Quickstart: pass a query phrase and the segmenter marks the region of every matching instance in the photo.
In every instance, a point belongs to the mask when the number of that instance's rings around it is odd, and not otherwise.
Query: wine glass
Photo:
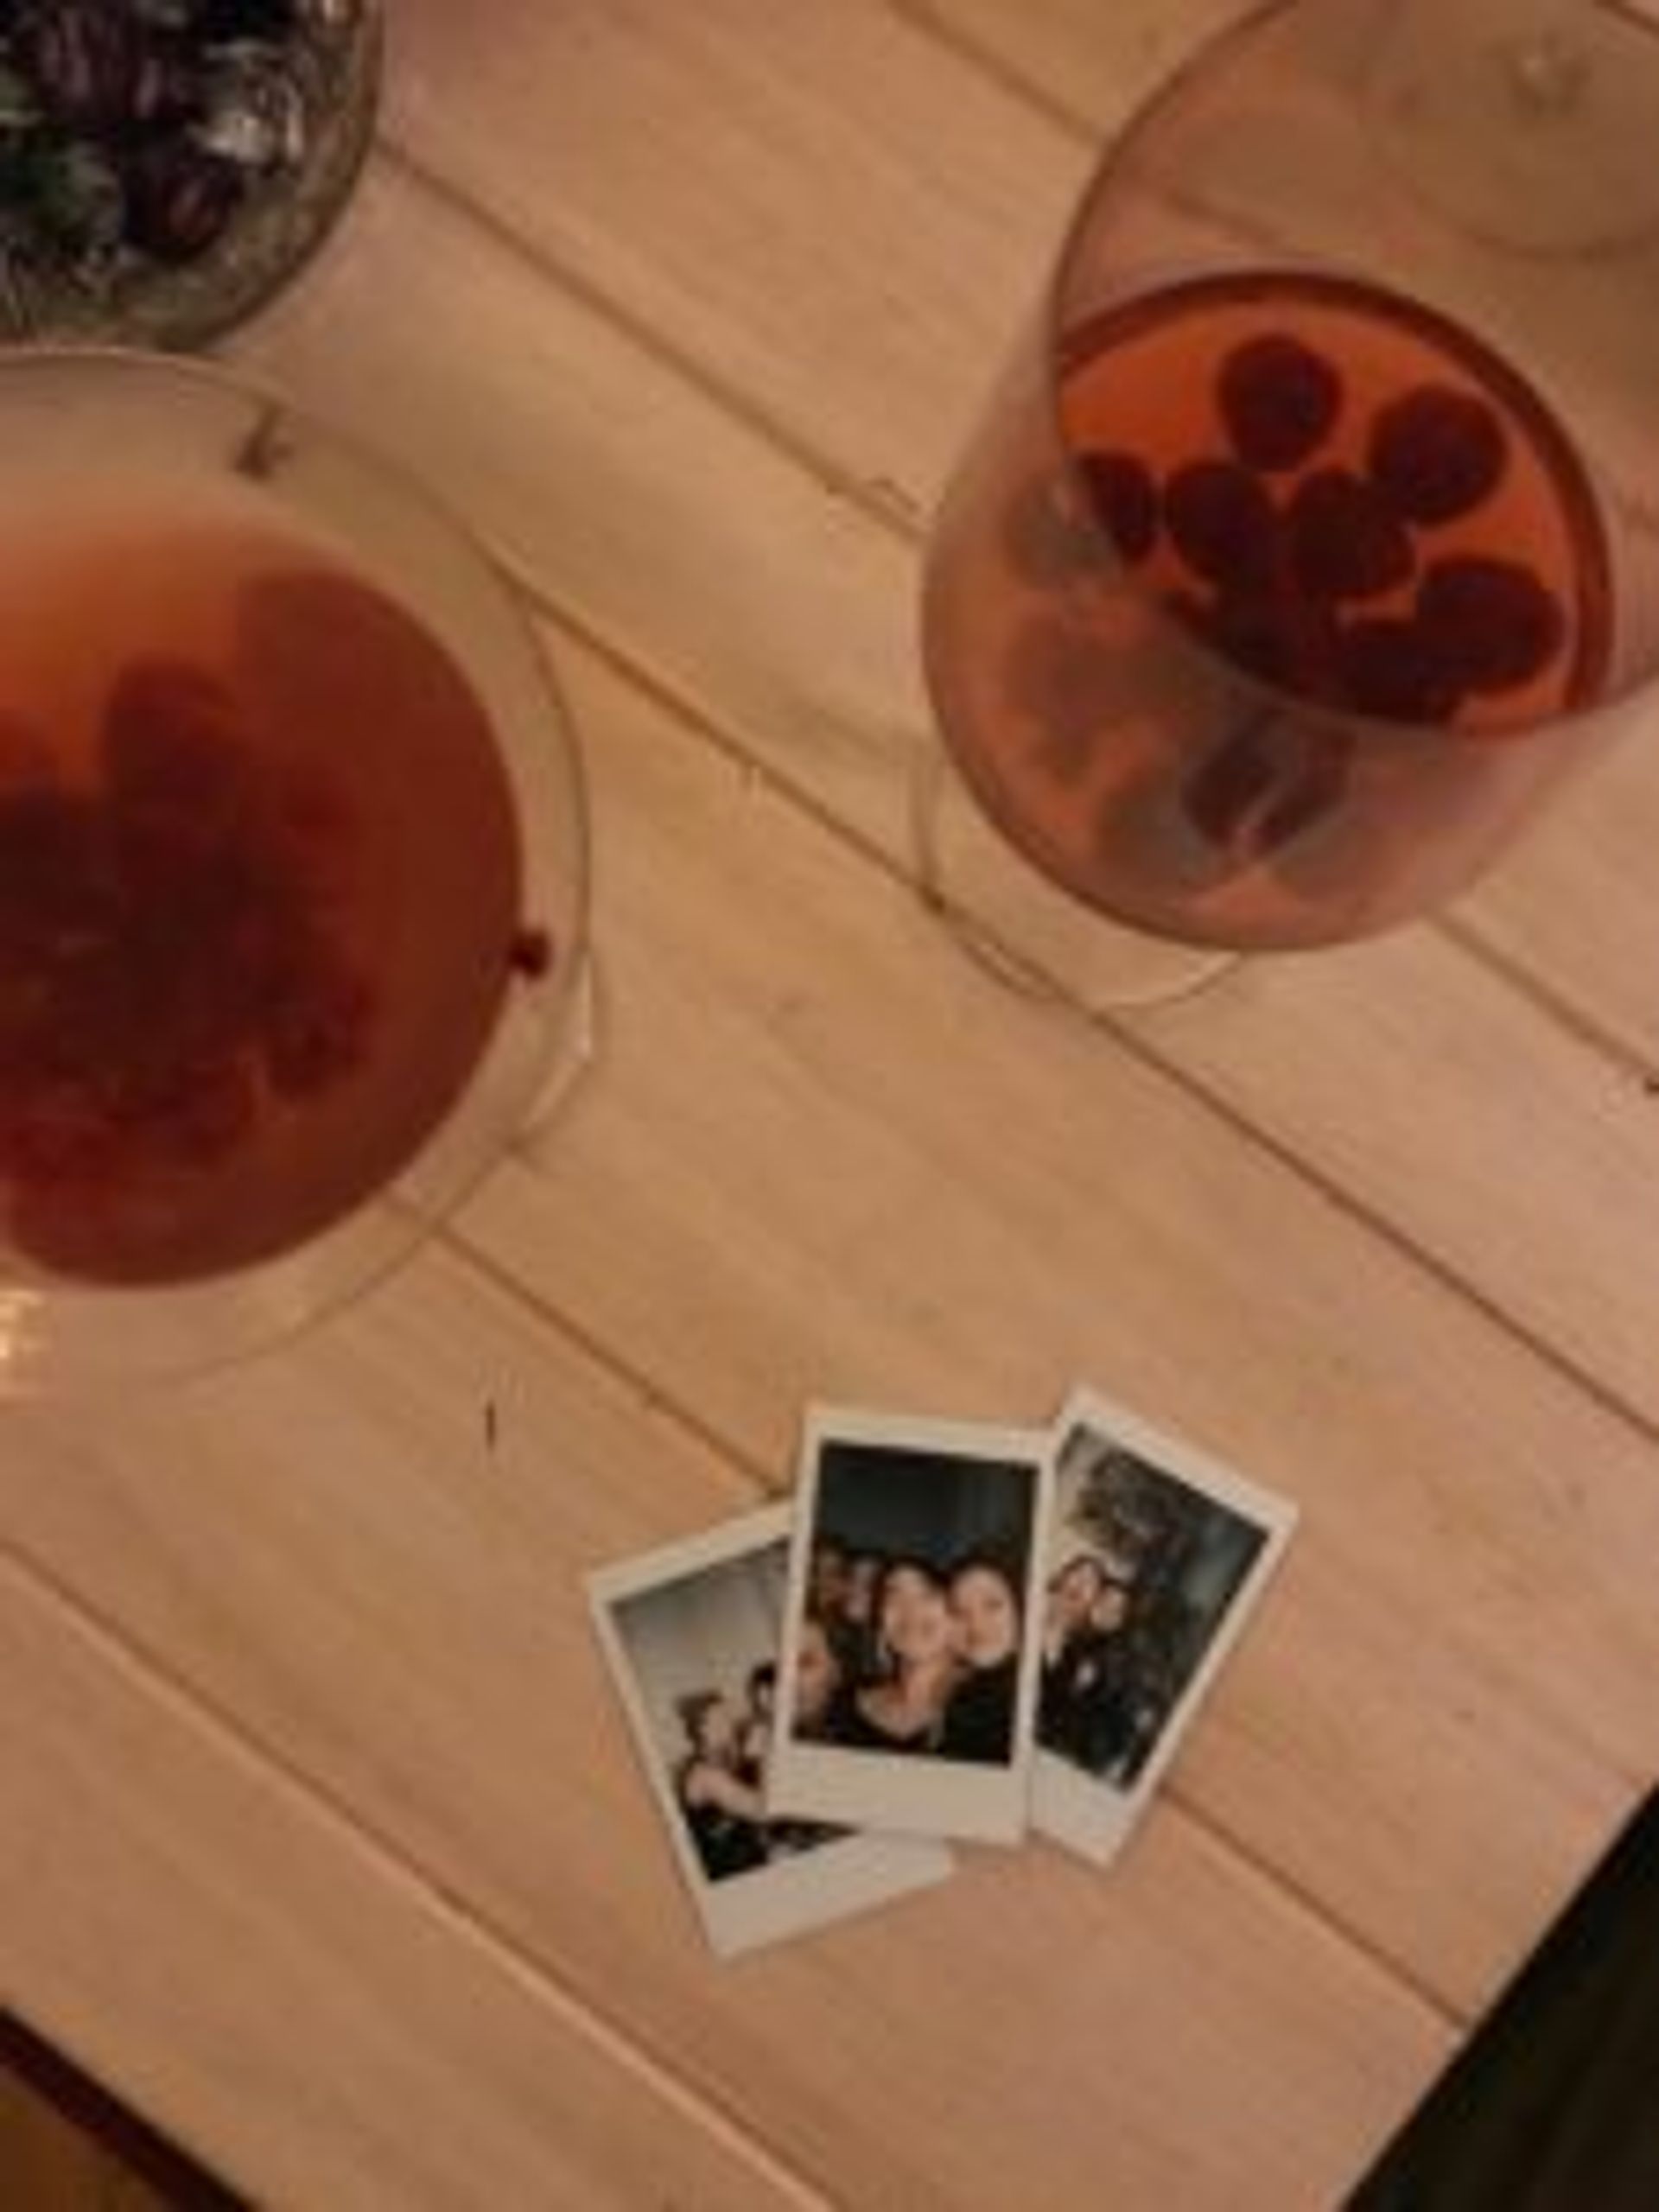
[[[410,1254],[583,1065],[590,1050],[587,814],[576,742],[539,639],[489,559],[458,523],[397,470],[240,377],[153,356],[37,352],[0,357],[0,471],[9,526],[0,553],[0,1390],[15,1393],[191,1373],[255,1351],[352,1298]]]
[[[1659,370],[1659,33],[1611,0],[1276,0],[1205,47],[1127,128],[1088,186],[1040,306],[944,499],[930,550],[925,594],[925,661],[943,742],[919,749],[913,793],[922,886],[979,950],[1016,976],[1095,1012],[1162,1001],[1245,954],[1331,945],[1395,926],[1452,899],[1492,863],[1554,792],[1647,710],[1659,639],[1659,436],[1651,399]]]

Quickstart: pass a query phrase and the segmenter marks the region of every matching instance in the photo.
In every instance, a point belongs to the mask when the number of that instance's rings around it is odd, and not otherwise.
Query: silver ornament
[[[263,173],[302,167],[311,139],[306,99],[283,60],[262,49],[245,46],[227,50],[208,79],[205,115],[191,133],[197,145],[243,168]]]

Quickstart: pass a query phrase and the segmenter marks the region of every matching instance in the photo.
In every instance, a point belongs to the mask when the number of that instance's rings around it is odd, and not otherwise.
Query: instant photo
[[[767,1791],[779,1707],[779,1647],[788,1570],[790,1510],[778,1506],[591,1577],[588,1586],[598,1634],[682,1874],[714,1950],[728,1955],[779,1940],[940,1880],[950,1870],[949,1853],[917,1838],[877,1838],[815,1820],[772,1817]],[[807,1700],[814,1694],[809,1653]]]
[[[898,1830],[1012,1843],[1027,1828],[1031,1745],[1040,1659],[1039,1602],[1052,1439],[1046,1433],[820,1410],[806,1423],[798,1484],[773,1783],[776,1806],[791,1814]]]
[[[1111,1859],[1139,1818],[1213,1677],[1262,1594],[1294,1526],[1294,1507],[1103,1400],[1080,1393],[1057,1423],[1053,1504],[1043,1577],[1033,1825],[1100,1864]]]

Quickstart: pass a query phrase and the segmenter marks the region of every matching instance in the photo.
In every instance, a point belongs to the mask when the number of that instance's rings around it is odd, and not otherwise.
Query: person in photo
[[[760,1789],[741,1775],[741,1721],[731,1700],[719,1691],[701,1691],[679,1700],[677,1709],[688,1745],[675,1770],[674,1790],[707,1879],[718,1883],[766,1864],[766,1811]]]
[[[870,1682],[878,1672],[876,1605],[884,1560],[877,1552],[860,1551],[851,1554],[848,1562],[839,1629],[840,1656],[844,1671],[856,1682]]]
[[[1020,1656],[1021,1618],[1020,1596],[1014,1577],[1000,1561],[986,1554],[963,1558],[950,1573],[947,1594],[958,1675],[945,1707],[939,1747],[944,1756],[971,1763],[1002,1764],[1010,1758],[1013,1747]]]
[[[1075,1555],[1050,1580],[1038,1727],[1039,1745],[1099,1778],[1111,1778],[1122,1773],[1135,1754],[1144,1725],[1135,1661],[1133,1581],[1123,1562],[1090,1554]]]
[[[925,1560],[900,1557],[887,1561],[878,1581],[875,1607],[877,1675],[842,1699],[832,1731],[833,1740],[843,1746],[900,1753],[930,1753],[939,1749],[946,1707],[958,1679],[954,1625],[944,1580]]]
[[[813,1541],[808,1580],[808,1608],[835,1635],[845,1618],[849,1563],[848,1548],[837,1536],[821,1532]]]
[[[762,1789],[773,1734],[777,1680],[776,1662],[767,1659],[751,1668],[746,1683],[747,1707],[739,1726],[737,1770],[740,1778],[757,1789]]]
[[[810,1613],[801,1622],[796,1659],[794,1734],[806,1741],[826,1741],[835,1735],[838,1714],[851,1689],[825,1625],[817,1616]]]

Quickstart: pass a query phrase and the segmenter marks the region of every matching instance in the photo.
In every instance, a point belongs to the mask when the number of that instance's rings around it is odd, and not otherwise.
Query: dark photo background
[[[1061,1454],[1049,1565],[1052,1575],[1081,1554],[1094,1557],[1133,1586],[1132,1608],[1115,1652],[1124,1724],[1114,1732],[1109,1779],[1126,1789],[1137,1780],[1267,1541],[1267,1532],[1253,1521],[1086,1427],[1073,1433]]]
[[[943,1452],[833,1440],[821,1449],[814,1538],[836,1540],[852,1553],[917,1556],[943,1571],[966,1553],[988,1553],[1006,1568],[1022,1592],[1031,1557],[1037,1471],[1032,1464],[962,1459]]]

